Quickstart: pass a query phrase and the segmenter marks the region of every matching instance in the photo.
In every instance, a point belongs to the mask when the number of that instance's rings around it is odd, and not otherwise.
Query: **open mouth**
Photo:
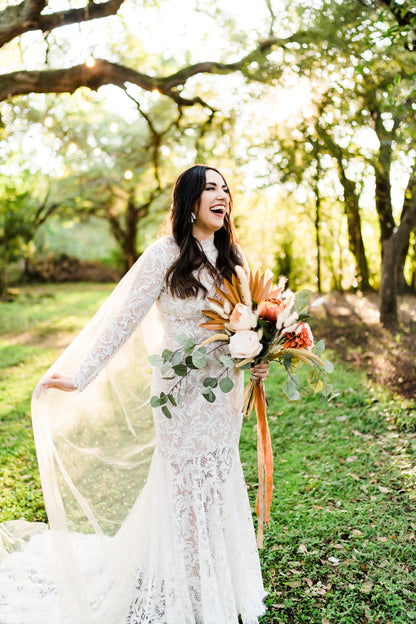
[[[225,214],[225,207],[223,206],[221,206],[217,205],[219,206],[214,206],[210,208],[210,211],[217,215],[222,216]]]

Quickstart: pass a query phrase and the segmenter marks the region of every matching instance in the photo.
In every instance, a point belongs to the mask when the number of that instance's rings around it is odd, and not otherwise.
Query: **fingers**
[[[250,375],[251,379],[264,381],[269,375],[269,364],[267,361],[266,363],[262,363],[255,365],[250,368]]]
[[[69,392],[77,389],[73,384],[71,377],[68,377],[59,373],[54,373],[49,376],[43,379],[39,382],[35,388],[34,394],[34,398],[38,399],[40,397],[45,393],[48,388],[53,388]]]

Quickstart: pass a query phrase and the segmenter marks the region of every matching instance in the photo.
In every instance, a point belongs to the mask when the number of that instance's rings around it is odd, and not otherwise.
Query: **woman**
[[[78,576],[91,580],[94,566],[100,570],[99,579],[79,585],[91,622],[115,624],[237,624],[240,614],[243,624],[256,624],[264,611],[264,593],[250,510],[238,452],[242,415],[243,373],[235,368],[231,373],[235,386],[227,395],[218,391],[215,403],[208,403],[201,394],[203,378],[218,375],[221,348],[214,352],[203,370],[192,370],[178,404],[170,407],[172,418],[167,418],[158,407],[153,410],[156,444],[147,481],[141,494],[111,538],[100,538],[100,549],[91,549],[91,562],[87,564],[76,559]],[[210,167],[196,164],[180,175],[174,189],[171,215],[172,235],[149,246],[132,270],[113,311],[95,323],[101,329],[92,345],[86,334],[81,342],[89,343],[88,350],[71,375],[53,371],[39,383],[34,395],[41,402],[52,388],[72,392],[78,389],[77,397],[98,408],[104,394],[113,405],[121,396],[121,386],[108,371],[113,363],[126,349],[138,326],[155,303],[163,330],[161,349],[178,350],[177,335],[192,337],[198,345],[211,333],[199,325],[206,320],[202,312],[208,306],[205,298],[215,296],[215,287],[225,278],[230,279],[236,265],[244,265],[244,259],[236,241],[231,215],[232,201],[227,183],[220,172]],[[70,497],[77,500],[78,513],[67,513],[69,525],[83,515],[98,536],[106,518],[111,523],[112,506],[101,493],[100,513],[87,499],[83,485],[95,477],[83,478],[81,487],[67,475],[72,468],[78,470],[85,458],[99,455],[105,468],[117,462],[98,450],[99,443],[79,443],[81,427],[74,431],[70,423],[71,433],[56,431],[51,456],[60,476],[46,487],[46,492],[56,489],[62,479],[70,493],[61,498],[63,508]],[[152,395],[168,392],[176,380],[168,379],[156,368],[152,377]],[[73,467],[58,441],[65,436],[70,440],[69,447],[82,452]],[[136,378],[128,364],[119,379],[129,378],[127,393],[132,391]],[[119,440],[112,421],[101,415],[109,438]],[[268,373],[266,364],[252,367],[251,375],[264,380]],[[64,606],[64,622],[73,622],[70,596]],[[96,415],[92,407],[87,426],[98,432]],[[108,393],[99,385],[105,376],[105,366],[111,389]],[[103,470],[87,468],[101,480]],[[111,484],[110,472],[105,472],[105,479]],[[58,519],[60,508],[56,505],[55,514]],[[59,401],[54,409],[59,412]]]

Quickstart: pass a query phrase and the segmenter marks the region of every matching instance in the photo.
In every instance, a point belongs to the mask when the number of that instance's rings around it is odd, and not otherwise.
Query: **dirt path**
[[[324,338],[327,346],[335,350],[342,359],[352,362],[368,371],[368,375],[371,379],[407,399],[416,399],[416,297],[407,295],[399,297],[400,328],[394,333],[380,326],[378,312],[378,298],[376,294],[365,295],[343,294],[335,293],[327,296],[325,304],[315,313],[313,324],[318,335]]]

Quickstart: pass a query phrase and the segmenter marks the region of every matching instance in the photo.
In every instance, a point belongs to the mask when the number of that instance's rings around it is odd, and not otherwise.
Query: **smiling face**
[[[205,172],[205,185],[199,200],[199,205],[195,206],[194,211],[196,218],[192,228],[193,235],[200,240],[206,239],[212,237],[214,233],[223,226],[225,214],[229,212],[230,206],[230,196],[227,184],[221,175],[216,171],[208,169]]]

